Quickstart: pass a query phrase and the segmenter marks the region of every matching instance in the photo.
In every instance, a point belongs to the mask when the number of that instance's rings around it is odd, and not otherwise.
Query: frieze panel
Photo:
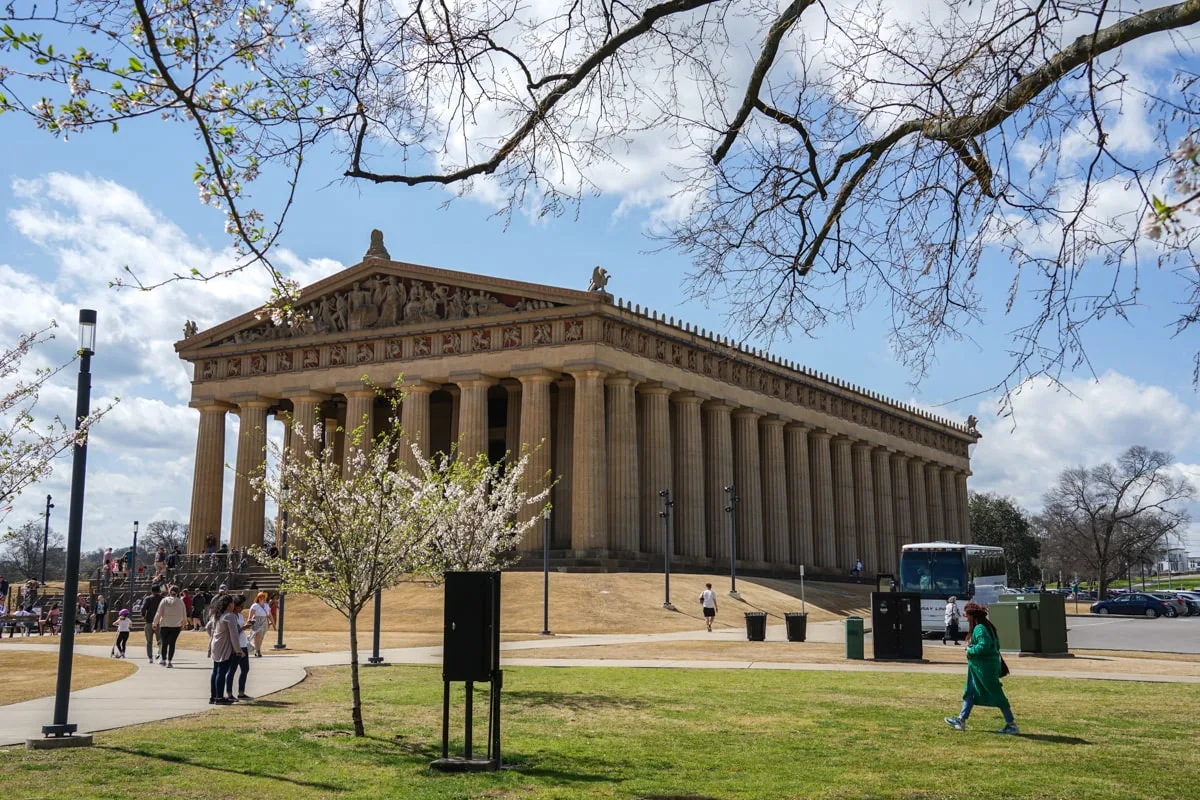
[[[471,339],[471,346],[473,351],[488,351],[492,349],[492,333],[491,329],[479,329],[472,332]]]
[[[503,348],[507,349],[520,347],[522,340],[522,331],[520,327],[516,326],[508,326],[503,331]]]
[[[320,351],[316,348],[308,348],[303,351],[302,362],[302,369],[306,370],[320,367]]]
[[[318,334],[388,328],[411,323],[486,317],[500,314],[558,307],[556,303],[504,294],[496,295],[483,290],[469,289],[391,275],[377,274],[369,278],[355,282],[349,289],[328,294],[299,307],[290,323],[278,326],[269,320],[257,327],[238,332],[217,344],[226,345],[276,340]],[[582,326],[576,321],[581,339]]]
[[[403,341],[398,339],[390,339],[386,341],[385,350],[386,359],[393,360],[403,359]]]
[[[242,359],[238,357],[227,359],[226,368],[226,377],[240,377],[242,373]]]
[[[293,352],[289,350],[280,352],[276,355],[276,364],[278,372],[289,372],[293,370],[294,358]]]
[[[329,366],[334,367],[346,365],[346,347],[342,344],[334,344],[329,349]]]

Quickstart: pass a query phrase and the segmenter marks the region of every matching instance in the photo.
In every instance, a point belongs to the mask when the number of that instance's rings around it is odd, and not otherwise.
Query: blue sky
[[[84,304],[101,310],[94,388],[98,397],[120,395],[123,402],[98,432],[91,449],[86,547],[125,542],[133,519],[187,518],[196,414],[187,408],[187,375],[169,347],[187,316],[204,328],[257,305],[266,294],[263,276],[252,272],[220,284],[175,286],[151,293],[117,293],[104,285],[127,262],[152,272],[183,264],[223,264],[229,259],[219,213],[201,206],[189,177],[198,149],[186,128],[150,122],[126,124],[118,134],[93,133],[58,142],[16,118],[0,119],[0,151],[6,154],[0,182],[0,309],[0,334],[6,340],[48,315],[64,323],[63,338],[47,355],[73,350],[74,309]],[[734,337],[719,303],[685,302],[681,285],[690,264],[646,237],[649,211],[636,205],[619,213],[619,192],[584,201],[578,217],[495,220],[488,206],[463,198],[444,208],[446,191],[340,183],[338,161],[315,157],[284,237],[282,264],[305,283],[360,260],[372,228],[381,228],[394,259],[582,289],[596,263],[609,269],[613,294]],[[1092,328],[1086,341],[1098,381],[1083,370],[1068,378],[1069,393],[1036,382],[1017,396],[1015,420],[997,419],[998,399],[986,393],[938,409],[948,417],[980,416],[984,440],[974,451],[972,488],[1010,492],[1031,508],[1062,467],[1112,458],[1132,443],[1172,449],[1187,474],[1200,474],[1200,403],[1191,384],[1191,358],[1200,341],[1194,333],[1172,339],[1173,303],[1180,283],[1152,267],[1142,273],[1142,306],[1128,322],[1112,318]],[[1011,266],[999,258],[984,269],[986,324],[967,330],[968,340],[945,345],[931,374],[916,387],[889,350],[882,307],[868,308],[850,325],[828,327],[818,338],[775,342],[772,352],[898,398],[932,408],[985,391],[1009,370],[1007,333],[1020,321],[1002,314]],[[9,525],[39,514],[46,490],[57,494],[65,511],[69,468],[61,466],[51,480],[20,498]],[[72,378],[48,394],[43,407],[68,411]],[[1191,535],[1190,550],[1200,555],[1200,536]]]

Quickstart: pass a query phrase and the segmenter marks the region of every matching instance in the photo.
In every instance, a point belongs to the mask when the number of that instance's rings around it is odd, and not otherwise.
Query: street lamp
[[[77,434],[73,448],[73,467],[70,500],[62,622],[53,722],[42,727],[43,736],[59,740],[71,738],[71,745],[91,745],[91,736],[72,738],[78,726],[67,722],[70,696],[76,616],[80,557],[86,471],[87,437]],[[90,403],[90,360],[95,348],[96,311],[82,308],[79,313],[79,371],[77,385],[75,428],[77,432],[89,415]]]
[[[284,627],[285,593],[280,590],[278,600],[278,614],[276,622],[277,634],[277,642],[272,649],[279,650],[287,649],[284,640]],[[280,534],[280,559],[286,562],[287,558],[287,534],[288,512],[285,508],[281,513]]]
[[[43,553],[40,582],[43,587],[46,582],[46,572],[50,511],[55,507],[51,501],[53,497],[48,494],[46,500],[45,522],[43,546]]]
[[[723,488],[727,498],[727,504],[724,510],[729,516],[730,546],[730,566],[731,584],[730,597],[740,600],[740,596],[736,589],[736,527],[735,523],[736,507],[740,500],[736,493],[736,486],[732,484]]]
[[[672,546],[671,541],[670,518],[670,509],[676,504],[670,497],[670,493],[668,489],[659,490],[659,495],[663,500],[663,510],[658,514],[664,520],[664,535],[665,541],[664,554],[665,598],[662,608],[673,611],[677,609],[670,603],[670,565]]]
[[[368,660],[368,664],[377,665],[383,664],[384,660],[380,653],[381,601],[381,589],[376,588],[374,595],[374,619],[373,642],[373,654]]]
[[[543,561],[544,565],[543,608],[543,625],[542,636],[553,636],[549,629],[548,622],[549,580],[549,567],[551,510],[548,506],[543,512]]]

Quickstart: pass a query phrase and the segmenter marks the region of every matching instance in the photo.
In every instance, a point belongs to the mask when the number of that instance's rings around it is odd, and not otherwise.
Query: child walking
[[[131,627],[130,611],[127,609],[120,609],[116,625],[118,631],[115,646],[117,653],[116,658],[126,658],[126,647],[130,635]]]

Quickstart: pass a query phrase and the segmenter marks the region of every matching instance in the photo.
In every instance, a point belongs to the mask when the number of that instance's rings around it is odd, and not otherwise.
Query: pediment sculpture
[[[409,323],[484,317],[506,313],[555,307],[554,303],[542,300],[509,298],[505,300],[483,290],[468,289],[390,275],[377,274],[369,278],[357,281],[348,289],[331,293],[299,307],[290,324],[276,325],[270,320],[258,327],[238,332],[218,344],[223,345],[290,338],[316,334],[387,328]]]

